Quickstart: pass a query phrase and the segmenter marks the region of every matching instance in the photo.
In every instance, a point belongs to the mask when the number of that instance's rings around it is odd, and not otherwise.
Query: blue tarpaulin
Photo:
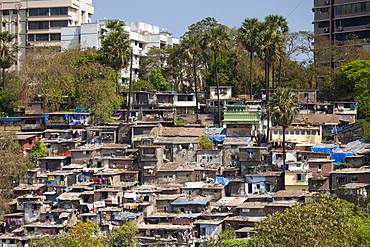
[[[224,141],[226,134],[226,128],[206,128],[206,134],[212,142],[217,142],[222,143]]]
[[[228,185],[229,183],[232,179],[224,178],[225,177],[216,176],[216,181],[215,181],[216,183]]]
[[[311,151],[313,152],[322,153],[331,153],[333,152],[333,148],[331,147],[311,147]]]
[[[44,114],[44,123],[48,123],[49,114]]]
[[[211,135],[207,135],[208,138],[213,142],[218,142],[222,143],[225,137],[223,136],[217,135],[213,136]]]
[[[349,156],[354,156],[354,154],[352,153],[332,153],[331,157],[330,158],[336,161],[333,162],[337,165],[340,163],[345,163],[346,161],[346,157]]]
[[[13,121],[20,121],[23,119],[19,118],[0,118],[0,121],[6,121],[4,122]]]

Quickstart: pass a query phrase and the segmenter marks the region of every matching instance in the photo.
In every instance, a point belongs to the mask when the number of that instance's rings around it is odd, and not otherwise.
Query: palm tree
[[[132,56],[130,44],[129,35],[125,33],[124,28],[124,23],[121,21],[115,20],[113,21],[106,21],[106,29],[102,29],[102,34],[100,38],[101,39],[101,43],[103,54],[103,60],[106,64],[112,68],[117,71],[117,76],[122,69],[128,66],[130,60],[131,54]],[[119,93],[118,77],[116,83],[116,90],[117,96]]]
[[[238,37],[241,42],[243,46],[250,54],[250,98],[252,101],[253,87],[253,61],[254,53],[258,50],[259,40],[259,34],[261,26],[261,22],[259,22],[257,18],[246,18],[242,24],[243,25],[239,28]]]
[[[202,58],[201,53],[201,36],[197,34],[193,34],[195,35],[189,35],[184,38],[181,44],[182,53],[185,61],[190,64],[192,65],[193,71],[193,76],[195,93],[196,101],[196,120],[198,120],[198,102],[197,71],[197,64],[201,59]]]
[[[285,145],[285,131],[292,123],[296,118],[299,112],[299,105],[297,99],[297,95],[291,91],[291,88],[286,88],[278,87],[273,95],[271,100],[267,106],[271,115],[271,119],[279,125],[282,126],[283,134],[283,160],[284,172],[285,170],[285,160],[286,156]]]
[[[275,30],[281,34],[282,34],[285,44],[289,29],[287,21],[283,16],[277,15],[269,15],[265,17],[265,23],[267,23],[270,27],[270,28]],[[280,52],[279,61],[279,86],[281,86],[281,77],[282,65],[282,61],[284,57],[283,55],[285,55],[285,48],[284,46]]]
[[[5,89],[5,69],[7,69],[11,67],[17,60],[16,54],[19,50],[18,45],[17,43],[12,43],[16,36],[15,34],[12,34],[7,31],[3,32],[0,32],[0,66],[2,69],[2,86],[4,91]]]
[[[206,47],[208,47],[213,51],[214,59],[214,63],[216,82],[217,89],[218,109],[218,124],[220,128],[221,126],[221,121],[220,100],[219,83],[217,65],[217,60],[219,53],[219,52],[222,48],[226,48],[231,40],[230,35],[222,26],[217,26],[209,28],[206,32],[205,32],[203,41]]]
[[[266,104],[268,104],[270,95],[270,70],[271,66],[277,59],[281,58],[284,52],[285,46],[286,35],[288,31],[288,27],[285,18],[275,15],[270,15],[265,18],[265,22],[261,23],[261,29],[259,43],[260,43],[258,53],[261,59],[265,62],[266,94]],[[267,140],[271,139],[270,138],[269,123],[270,119],[269,115],[269,111],[267,109]]]

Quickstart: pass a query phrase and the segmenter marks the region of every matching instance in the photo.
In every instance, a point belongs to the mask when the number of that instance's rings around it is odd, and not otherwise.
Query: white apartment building
[[[133,49],[133,62],[132,66],[133,70],[133,81],[138,79],[140,57],[146,56],[151,47],[155,47],[162,48],[166,46],[174,46],[179,44],[179,39],[172,36],[173,35],[165,30],[161,31],[158,26],[153,25],[141,22],[127,22],[125,28],[126,33],[128,34],[131,41],[131,46]],[[80,47],[81,49],[92,48],[100,49],[100,41],[101,29],[105,27],[105,22],[108,20],[103,20],[98,22],[82,24],[80,26],[68,27],[62,28],[61,34],[62,50]],[[122,78],[129,78],[130,66],[122,71],[121,74]]]
[[[20,47],[19,60],[23,59],[27,49],[38,46],[52,46],[61,47],[61,31],[62,27],[79,26],[83,23],[91,23],[91,17],[94,13],[94,8],[92,4],[92,0],[29,0],[25,1],[21,0],[0,0],[0,16],[1,20],[0,31],[9,31],[9,32],[17,35],[17,41]]]

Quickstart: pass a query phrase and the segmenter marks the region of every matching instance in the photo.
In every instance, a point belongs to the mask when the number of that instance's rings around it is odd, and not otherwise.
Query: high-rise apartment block
[[[61,27],[79,26],[83,23],[87,23],[91,22],[91,17],[94,13],[94,8],[92,4],[92,0],[29,0],[25,1],[15,0],[0,0],[1,7],[0,12],[1,23],[0,28],[0,32],[7,31],[17,35],[17,41],[20,48],[19,59],[22,60],[28,48],[39,46],[52,46],[61,47]]]
[[[336,45],[346,45],[347,40],[358,39],[362,44],[370,43],[370,1],[350,0],[314,0],[314,6],[313,10],[314,14],[314,33],[326,37]]]

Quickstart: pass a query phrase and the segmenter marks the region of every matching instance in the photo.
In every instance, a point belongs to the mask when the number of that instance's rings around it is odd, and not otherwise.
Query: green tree
[[[336,79],[336,83],[335,88],[332,88],[332,90],[338,89],[338,93],[341,93],[342,96],[338,95],[338,97],[345,97],[341,99],[352,100],[358,102],[359,118],[364,118],[370,116],[370,96],[369,92],[370,84],[370,60],[356,60],[341,67],[341,70],[337,74]]]
[[[370,216],[368,212],[359,212],[361,213],[357,213],[354,217],[351,217],[348,221],[349,228],[350,230],[349,232],[353,241],[351,242],[351,246],[357,246],[359,247],[364,246],[362,247],[370,246],[370,234],[369,236],[370,228]]]
[[[166,91],[170,89],[170,83],[165,81],[165,79],[162,74],[160,69],[158,68],[153,68],[150,75],[148,80],[150,84],[151,83],[156,90],[161,91]]]
[[[47,156],[48,152],[48,145],[44,142],[37,141],[34,146],[31,150],[30,158],[33,163],[36,163],[40,157],[44,157]]]
[[[217,26],[221,26],[224,29],[228,28],[226,26],[219,23],[218,22],[215,18],[211,17],[207,17],[203,19],[193,24],[192,24],[188,27],[188,31],[184,34],[183,38],[187,36],[194,35],[203,35],[208,29],[213,28]]]
[[[116,72],[111,68],[100,63],[100,57],[95,49],[91,49],[82,51],[72,49],[64,52],[49,50],[40,50],[37,54],[29,52],[19,72],[20,78],[19,89],[17,89],[18,94],[23,103],[35,101],[40,101],[44,102],[45,111],[68,110],[74,110],[78,104],[93,114],[95,120],[105,120],[109,118],[115,110],[121,108],[122,98],[116,95],[115,84]]]
[[[279,87],[273,95],[271,100],[268,105],[268,109],[271,114],[271,119],[275,122],[282,126],[283,130],[283,159],[284,171],[285,169],[285,159],[286,155],[285,148],[285,131],[295,119],[299,112],[299,105],[297,99],[297,95],[292,92],[290,88],[283,88]]]
[[[203,41],[206,45],[205,46],[210,48],[211,49],[213,53],[216,84],[217,89],[218,105],[218,126],[221,126],[221,111],[220,107],[219,86],[219,82],[217,66],[217,60],[220,50],[224,48],[227,48],[231,40],[231,38],[227,30],[221,26],[210,27],[204,34],[204,38]]]
[[[326,197],[321,197],[314,200],[303,205],[297,205],[292,208],[288,209],[283,212],[277,212],[266,220],[257,225],[257,236],[251,241],[251,246],[282,246],[286,247],[293,246],[369,246],[365,244],[356,245],[356,238],[352,232],[359,228],[351,221],[355,213],[354,210],[354,205],[346,201],[339,199],[330,199]],[[366,236],[368,242],[368,233]]]
[[[17,57],[16,56],[19,49],[17,43],[12,41],[16,38],[16,34],[12,34],[7,31],[3,32],[0,32],[0,66],[2,69],[2,86],[4,91],[5,89],[5,69],[7,69],[11,67],[17,61]]]
[[[136,224],[135,224],[128,222],[119,227],[114,228],[107,236],[107,240],[106,242],[108,247],[134,247],[139,246],[136,238],[135,235],[139,232]]]
[[[364,135],[362,137],[366,142],[370,142],[370,122],[366,121],[368,120],[363,119],[359,119],[355,122],[359,122],[362,123],[364,131]]]
[[[127,33],[126,34],[124,28],[124,24],[122,21],[115,20],[111,21],[106,21],[106,29],[102,29],[102,33],[100,38],[101,40],[101,45],[103,53],[103,60],[106,64],[112,68],[117,71],[117,76],[123,68],[127,67],[132,54],[131,55],[131,50],[129,37]],[[118,77],[116,83],[116,88],[117,96],[119,93]]]
[[[213,142],[208,138],[210,137],[204,136],[200,137],[199,138],[199,144],[201,149],[209,149],[213,147],[214,146]]]
[[[195,90],[196,104],[196,119],[200,119],[198,117],[198,94],[197,75],[198,63],[200,64],[203,57],[202,57],[201,36],[197,34],[193,35],[189,35],[185,37],[182,41],[181,45],[183,56],[185,62],[192,65],[193,71],[192,76],[193,74],[193,85]]]
[[[260,31],[260,38],[258,39],[259,45],[258,53],[260,58],[265,62],[266,70],[266,94],[267,96],[270,89],[270,69],[274,62],[282,57],[284,53],[286,41],[286,36],[289,29],[286,19],[284,17],[277,15],[270,15],[265,17],[265,21],[261,24]],[[267,103],[269,97],[266,97]]]
[[[140,80],[140,79],[138,80],[134,82],[133,82],[132,86],[132,90],[135,91],[140,91],[144,89],[142,88],[146,88],[150,91],[154,90],[154,88],[152,84],[148,81],[144,80]]]
[[[30,242],[30,246],[39,247],[39,246],[66,247],[104,247],[104,239],[98,235],[98,224],[88,220],[85,222],[79,222],[75,225],[70,227],[70,228],[64,236],[56,236],[55,238],[45,237],[33,239]]]
[[[0,190],[4,193],[0,193],[0,213],[6,212],[9,206],[8,201],[11,197],[11,189],[17,185],[19,179],[25,175],[28,169],[29,169],[33,166],[26,156],[20,151],[22,151],[21,147],[18,143],[13,133],[5,131],[0,132],[0,177],[1,175],[0,184]]]
[[[0,91],[0,117],[8,116],[16,110],[16,105],[15,107],[14,103],[16,99],[15,95],[12,94],[7,91]]]
[[[250,99],[252,99],[253,89],[253,58],[256,51],[257,53],[259,46],[260,43],[259,38],[260,38],[259,33],[261,31],[262,23],[257,20],[259,19],[255,18],[246,18],[239,29],[238,35],[238,39],[241,43],[244,49],[245,48],[250,54],[249,62],[250,70],[249,78],[250,82]]]
[[[199,245],[202,247],[248,247],[249,245],[249,241],[243,240],[235,239],[235,235],[233,231],[229,230],[225,230],[220,233],[217,239],[213,239]]]

